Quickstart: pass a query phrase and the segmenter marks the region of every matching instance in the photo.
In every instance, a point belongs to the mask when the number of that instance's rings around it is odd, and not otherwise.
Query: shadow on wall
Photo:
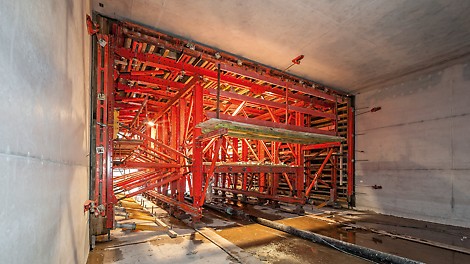
[[[376,105],[381,103],[374,98],[380,98],[379,101],[385,101],[388,99],[399,100],[417,92],[424,93],[434,88],[438,85],[442,83],[443,79],[442,71],[434,72],[422,75],[419,79],[408,79],[408,76],[396,80],[389,84],[385,86],[376,87],[369,92],[365,92],[363,96],[368,97],[362,100],[367,102],[371,105]],[[359,95],[363,94],[360,91],[358,94]],[[403,87],[406,83],[406,89]]]
[[[462,74],[463,80],[468,81],[470,81],[470,64],[469,66],[470,61],[468,62],[463,66],[465,67],[462,67]]]

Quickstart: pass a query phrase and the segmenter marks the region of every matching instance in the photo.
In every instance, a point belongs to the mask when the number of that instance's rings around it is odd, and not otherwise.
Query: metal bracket
[[[187,47],[192,50],[195,50],[195,44],[190,41],[186,44],[186,48]]]
[[[99,122],[95,122],[98,123],[96,124],[102,127],[106,127],[107,125]]]
[[[96,150],[97,154],[102,154],[106,151],[105,150],[103,146],[98,146],[100,147],[96,147]]]
[[[102,101],[106,100],[106,95],[103,93],[99,93],[97,96],[98,100]]]
[[[84,213],[86,213],[86,211],[90,211],[90,213],[96,215],[94,216],[98,216],[100,212],[98,208],[95,204],[95,201],[89,200],[87,200],[84,204]]]
[[[99,32],[99,24],[93,22],[91,17],[88,15],[86,15],[86,20],[87,30],[89,35],[93,35]]]
[[[98,42],[101,47],[105,47],[107,44],[107,42],[103,39],[99,39]]]

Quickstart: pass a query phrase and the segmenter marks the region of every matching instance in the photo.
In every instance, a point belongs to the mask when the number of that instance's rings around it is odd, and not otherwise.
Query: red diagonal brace
[[[219,152],[222,142],[222,136],[218,138],[214,149],[211,166],[207,174],[206,175],[204,188],[202,194],[201,199],[198,204],[200,206],[202,206],[204,203],[206,194],[209,184],[210,180],[213,176],[215,168],[215,165],[218,159]]]
[[[120,199],[120,200],[134,196],[149,190],[151,190],[153,189],[177,180],[183,176],[181,174],[177,174],[177,175],[168,178],[160,182],[153,184],[147,186],[139,190],[128,194]]]
[[[333,148],[331,148],[328,153],[319,169],[315,174],[315,176],[311,183],[310,184],[306,191],[305,195],[307,198],[309,194],[315,183],[320,175],[321,175],[324,168],[326,164],[331,156],[333,152]]]
[[[132,133],[136,135],[138,135],[149,141],[150,141],[155,144],[170,151],[179,155],[185,158],[189,158],[186,155],[166,145],[162,143],[157,140],[150,137],[145,134],[144,134],[137,130],[129,127],[121,123],[120,122],[120,126],[126,129]]]

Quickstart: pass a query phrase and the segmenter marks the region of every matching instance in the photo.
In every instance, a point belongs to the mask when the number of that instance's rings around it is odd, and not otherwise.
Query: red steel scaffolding
[[[343,202],[353,206],[354,196],[353,144],[354,116],[350,97],[318,84],[190,41],[175,37],[128,22],[110,20],[99,16],[100,26],[89,21],[89,33],[95,34],[96,60],[96,107],[95,111],[96,143],[94,182],[94,193],[87,206],[106,219],[106,228],[113,228],[113,206],[116,202],[115,193],[121,199],[141,194],[159,203],[165,204],[175,213],[189,214],[196,220],[201,217],[203,204],[217,198],[229,196],[243,200],[253,196],[263,202],[282,202],[300,205],[307,203],[323,204]]]

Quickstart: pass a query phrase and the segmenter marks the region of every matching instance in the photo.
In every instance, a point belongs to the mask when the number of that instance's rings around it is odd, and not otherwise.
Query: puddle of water
[[[285,219],[279,222],[301,229],[307,230],[344,241],[385,252],[416,260],[428,263],[470,263],[470,255],[465,254],[427,245],[379,234],[373,233],[368,231],[355,229],[347,230],[343,229],[341,225],[334,224],[330,224],[324,221],[313,219],[309,217],[299,217],[297,218]]]

